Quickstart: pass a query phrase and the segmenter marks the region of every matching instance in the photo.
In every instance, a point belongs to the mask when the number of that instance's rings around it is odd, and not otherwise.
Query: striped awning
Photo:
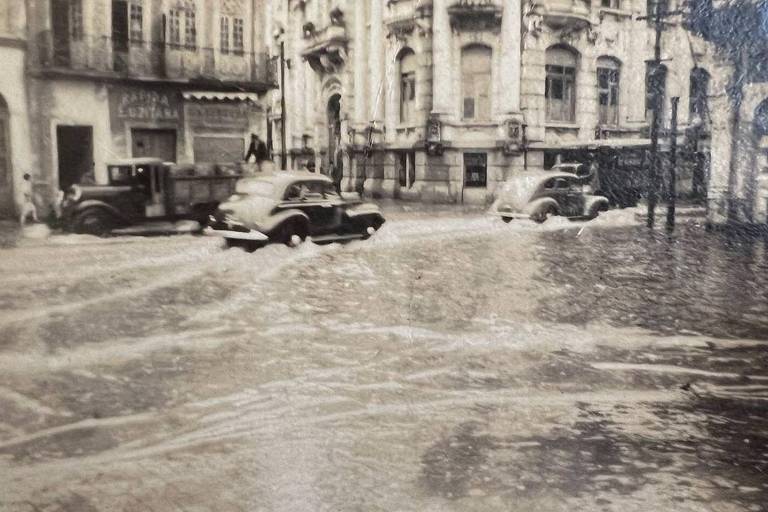
[[[181,94],[185,100],[223,101],[249,101],[254,103],[258,103],[258,95],[254,93],[238,92],[201,91],[186,91]]]

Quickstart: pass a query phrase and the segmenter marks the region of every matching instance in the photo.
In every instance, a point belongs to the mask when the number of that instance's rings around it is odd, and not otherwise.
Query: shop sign
[[[117,89],[110,97],[110,105],[113,118],[124,121],[129,120],[152,121],[171,121],[176,122],[180,119],[179,110],[179,101],[176,93],[144,89]]]
[[[190,123],[196,127],[200,127],[207,128],[211,127],[224,128],[231,128],[241,130],[247,130],[249,126],[249,115],[251,108],[248,103],[242,102],[232,104],[224,103],[187,103],[186,108],[186,113]]]

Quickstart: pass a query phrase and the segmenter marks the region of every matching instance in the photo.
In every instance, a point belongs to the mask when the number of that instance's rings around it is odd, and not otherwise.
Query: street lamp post
[[[283,40],[281,38],[280,45],[280,86],[281,94],[280,98],[281,106],[281,169],[283,170],[287,169],[286,137],[286,112],[285,89],[285,45]]]

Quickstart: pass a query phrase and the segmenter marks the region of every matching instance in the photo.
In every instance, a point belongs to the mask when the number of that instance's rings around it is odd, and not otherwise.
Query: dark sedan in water
[[[309,236],[314,243],[336,242],[367,238],[377,231],[385,221],[377,205],[363,202],[358,194],[338,194],[333,183],[327,176],[313,173],[280,171],[276,173],[241,179],[236,185],[235,192],[211,217],[204,234],[222,237],[229,246],[238,245],[250,249],[272,241],[297,246]]]

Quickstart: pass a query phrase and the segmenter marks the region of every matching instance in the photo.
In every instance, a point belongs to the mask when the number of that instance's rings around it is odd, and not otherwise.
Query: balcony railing
[[[591,13],[589,0],[534,0],[533,5],[533,13],[542,16],[543,22],[547,25],[555,29],[562,28],[583,28],[589,26],[591,22]]]
[[[224,52],[208,47],[190,47],[145,41],[118,42],[107,36],[85,36],[77,40],[67,37],[55,37],[52,31],[42,31],[36,38],[37,51],[30,63],[32,67],[43,72],[55,72],[73,75],[88,75],[105,78],[130,78],[142,80],[212,81],[218,83],[252,83],[267,86],[275,83],[273,68],[265,52]]]
[[[448,12],[451,18],[451,25],[455,28],[460,28],[464,26],[482,28],[491,28],[500,24],[501,22],[503,7],[501,0],[450,0],[448,6]]]
[[[347,56],[346,51],[348,40],[346,29],[344,25],[337,25],[331,24],[319,30],[305,28],[305,45],[302,55],[307,60],[311,67],[317,71],[332,72],[343,65]]]

